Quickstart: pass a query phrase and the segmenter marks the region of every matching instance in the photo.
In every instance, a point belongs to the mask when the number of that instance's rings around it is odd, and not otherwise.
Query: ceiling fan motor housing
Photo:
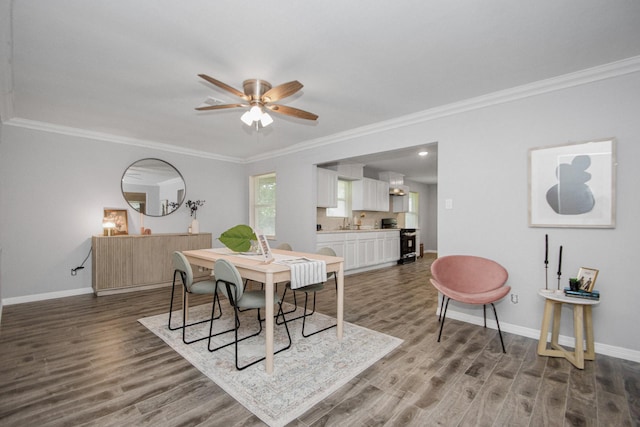
[[[272,88],[272,85],[268,82],[263,80],[257,79],[248,79],[243,82],[243,89],[245,94],[250,98],[250,101],[253,105],[256,101],[261,104],[264,102],[268,102],[268,100],[263,100],[262,97],[266,92]]]

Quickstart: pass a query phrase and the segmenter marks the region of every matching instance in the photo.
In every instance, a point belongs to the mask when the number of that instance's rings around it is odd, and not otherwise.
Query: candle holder
[[[549,289],[548,284],[548,265],[549,261],[548,260],[548,234],[545,234],[545,258],[544,262],[545,266],[545,288],[540,290],[541,292],[548,293],[554,292],[555,291]]]

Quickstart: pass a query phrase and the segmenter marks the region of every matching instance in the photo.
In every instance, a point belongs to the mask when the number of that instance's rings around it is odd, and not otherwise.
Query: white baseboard
[[[615,346],[595,342],[595,353],[640,363],[640,351],[633,350]],[[524,327],[503,322],[499,322],[502,331],[534,339],[539,341],[540,335],[540,330]],[[455,311],[449,308],[447,311],[447,318],[458,320],[476,325],[483,326],[484,322],[483,318]],[[558,344],[574,348],[575,343],[575,337],[569,336],[559,335]],[[487,327],[493,329],[497,330],[497,326],[496,321],[491,319],[487,315]],[[440,308],[439,305],[435,314],[439,316]]]
[[[9,305],[25,303],[53,299],[79,295],[93,293],[93,288],[79,288],[69,290],[53,292],[17,297],[6,298],[2,300],[2,306]]]

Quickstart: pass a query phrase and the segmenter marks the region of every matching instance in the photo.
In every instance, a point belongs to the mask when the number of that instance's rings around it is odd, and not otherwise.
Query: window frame
[[[250,176],[250,202],[249,223],[253,230],[257,233],[259,232],[265,234],[269,239],[275,238],[276,233],[277,205],[277,177],[276,172],[269,172],[267,173],[259,174]],[[258,186],[261,185],[261,180],[269,179],[273,177],[273,192],[272,203],[257,203],[256,198],[258,194]],[[271,220],[273,224],[273,233],[265,232],[258,226],[257,222],[260,215],[258,211],[268,207],[273,207],[273,216]]]
[[[409,197],[409,204],[408,202],[409,210],[405,214],[405,226],[408,228],[419,228],[419,193],[410,191],[406,197]],[[410,224],[411,221],[406,221],[410,218],[414,219],[414,224]]]
[[[351,181],[339,178],[338,180],[337,201],[339,206],[343,201],[345,209],[344,215],[335,215],[330,213],[330,210],[333,210],[335,214],[339,207],[335,208],[326,208],[326,216],[333,218],[350,218],[352,211],[352,185]],[[340,191],[339,187],[341,184],[345,186],[344,190],[344,198],[340,198]]]

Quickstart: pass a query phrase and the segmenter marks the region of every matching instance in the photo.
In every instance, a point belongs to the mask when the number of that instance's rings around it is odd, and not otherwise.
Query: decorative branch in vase
[[[206,200],[198,200],[194,201],[188,200],[185,205],[190,209],[190,215],[193,219],[190,226],[190,232],[194,234],[199,234],[199,223],[197,219],[197,212],[198,208],[204,206]]]

